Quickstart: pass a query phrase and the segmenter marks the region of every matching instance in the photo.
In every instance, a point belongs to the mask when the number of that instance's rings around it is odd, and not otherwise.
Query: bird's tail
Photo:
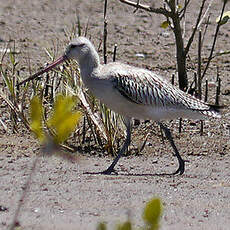
[[[218,105],[213,105],[209,104],[208,107],[209,105],[209,110],[205,110],[201,111],[201,113],[207,116],[217,118],[221,118],[221,113],[220,113],[222,109],[226,107],[227,106],[221,105],[222,106]]]

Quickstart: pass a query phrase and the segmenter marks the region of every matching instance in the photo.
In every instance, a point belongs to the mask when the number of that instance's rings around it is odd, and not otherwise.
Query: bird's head
[[[69,59],[75,59],[80,65],[86,61],[87,59],[88,63],[86,64],[89,64],[94,67],[98,65],[99,63],[99,58],[97,53],[94,47],[90,41],[87,38],[83,37],[78,37],[73,40],[70,43],[67,47],[65,53],[55,61],[49,65],[45,68],[26,79],[18,84],[19,85],[23,84],[31,80],[36,78],[42,74],[52,69],[56,66],[64,62]]]
[[[87,38],[83,37],[78,37],[74,39],[73,39],[67,47],[65,52],[65,56],[69,59],[74,59],[79,62],[84,61],[89,54],[94,48],[92,44]]]

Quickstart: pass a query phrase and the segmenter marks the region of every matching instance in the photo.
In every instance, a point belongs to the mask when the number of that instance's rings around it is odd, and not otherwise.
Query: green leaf
[[[155,230],[159,229],[159,223],[162,213],[162,207],[161,200],[158,198],[154,198],[147,203],[145,208],[144,211],[143,215],[143,219],[148,226],[151,227],[148,229]]]
[[[44,142],[45,136],[42,126],[42,122],[43,112],[42,104],[38,96],[36,96],[31,100],[30,107],[30,112],[31,120],[30,127],[31,129],[39,140],[40,142]]]
[[[3,69],[1,63],[0,66],[0,73],[1,73],[6,84],[9,91],[10,91],[11,95],[14,95],[14,89],[12,80],[10,79]]]
[[[165,21],[161,23],[160,27],[164,29],[168,28],[169,24],[169,22],[167,21]]]
[[[75,112],[77,113],[69,114],[68,114],[62,122],[57,125],[56,126],[56,133],[55,142],[57,143],[61,143],[65,141],[68,137],[74,130],[76,126],[79,122],[80,116],[81,118],[81,113],[79,112]]]
[[[54,106],[53,114],[51,118],[49,119],[48,124],[50,126],[51,126],[55,127],[59,125],[71,111],[74,105],[75,105],[74,101],[72,97],[65,97],[62,95],[58,95],[56,98]]]
[[[127,221],[123,223],[118,225],[116,230],[132,230],[132,225],[130,221]]]
[[[15,65],[15,57],[12,51],[11,49],[9,55],[11,63],[14,65]]]
[[[177,7],[178,9],[182,9],[182,5],[180,4],[178,4]]]
[[[98,224],[97,229],[98,230],[106,230],[107,228],[105,223],[102,222]]]
[[[230,17],[230,11],[226,11],[228,12],[224,12],[220,21],[220,15],[216,20],[216,22],[220,24],[221,25],[223,25],[227,23]]]
[[[78,123],[81,116],[81,112],[73,112],[72,110],[75,105],[76,102],[75,102],[73,97],[65,97],[61,95],[57,96],[56,101],[54,105],[54,109],[52,117],[49,119],[47,123],[48,127],[53,128],[56,132],[56,136],[54,137],[54,141],[58,144],[63,142],[67,139],[71,132],[73,132],[75,128]]]

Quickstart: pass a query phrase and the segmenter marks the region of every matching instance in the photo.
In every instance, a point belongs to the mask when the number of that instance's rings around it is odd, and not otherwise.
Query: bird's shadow
[[[116,173],[106,174],[102,172],[85,172],[82,174],[89,175],[97,175],[114,176],[123,176],[140,177],[167,177],[171,176],[169,177],[176,176],[181,176],[180,174],[170,173]]]

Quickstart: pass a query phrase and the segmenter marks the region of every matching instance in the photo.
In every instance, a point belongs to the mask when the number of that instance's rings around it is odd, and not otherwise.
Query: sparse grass
[[[119,147],[119,141],[122,129],[124,131],[123,123],[119,122],[122,118],[102,104],[96,99],[85,89],[81,80],[79,70],[76,62],[72,61],[61,66],[54,71],[46,74],[41,78],[32,81],[18,87],[16,86],[18,82],[23,80],[20,75],[20,70],[24,68],[31,69],[30,65],[26,67],[16,60],[20,60],[20,55],[16,56],[15,47],[10,48],[9,47],[5,48],[11,52],[6,52],[1,56],[0,72],[4,80],[3,85],[5,86],[0,92],[0,97],[7,104],[9,112],[13,130],[17,131],[22,124],[28,130],[30,130],[28,112],[28,105],[33,96],[38,95],[41,99],[44,111],[44,118],[48,117],[56,96],[57,94],[66,95],[72,95],[77,97],[79,102],[78,105],[83,114],[82,125],[73,134],[77,139],[70,145],[82,148],[85,143],[85,140],[92,140],[99,146],[110,154],[114,154],[115,150]],[[52,49],[44,49],[49,59],[52,61],[54,60],[59,47],[56,46]],[[67,33],[69,38],[75,36],[71,32]],[[7,128],[7,125],[1,119],[1,123]]]
[[[144,226],[139,229],[143,230],[159,230],[160,228],[160,220],[162,215],[163,209],[161,200],[158,198],[154,198],[147,202],[143,212],[142,218],[144,222]],[[134,229],[132,222],[128,219],[128,220],[122,223],[117,224],[115,230],[130,230]],[[105,230],[107,229],[107,225],[106,224],[102,222],[97,226],[97,230]]]

